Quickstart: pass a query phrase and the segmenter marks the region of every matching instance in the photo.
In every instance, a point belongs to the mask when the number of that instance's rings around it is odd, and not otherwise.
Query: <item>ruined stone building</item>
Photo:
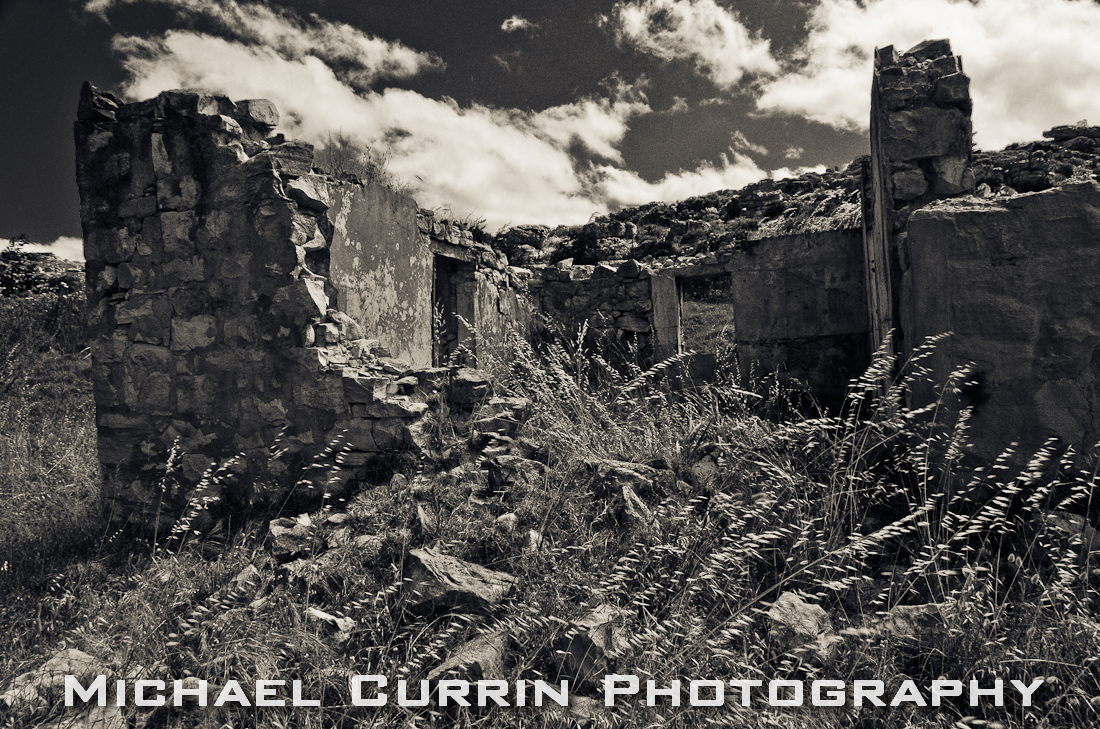
[[[1085,450],[1100,438],[1100,275],[1100,189],[1095,180],[1069,181],[1046,191],[1009,196],[976,196],[971,154],[969,81],[946,41],[930,41],[900,55],[891,47],[876,51],[871,116],[871,153],[860,182],[863,214],[846,223],[732,243],[697,255],[518,267],[464,229],[420,211],[414,201],[379,184],[355,185],[314,171],[312,146],[273,135],[279,113],[269,101],[239,101],[197,92],[171,91],[128,105],[85,84],[75,125],[100,455],[112,500],[125,513],[147,518],[161,498],[184,499],[210,468],[241,456],[224,471],[231,476],[267,459],[274,443],[306,463],[339,435],[343,456],[335,480],[354,479],[373,456],[409,446],[430,403],[470,401],[470,377],[440,366],[461,355],[473,362],[503,349],[509,336],[527,334],[537,313],[547,313],[571,329],[583,323],[612,340],[630,337],[656,362],[682,350],[682,291],[698,282],[720,280],[731,304],[731,335],[741,363],[798,377],[827,399],[839,397],[889,330],[903,355],[928,335],[955,332],[934,359],[939,371],[973,360],[980,389],[974,430],[976,452],[987,457],[1016,439],[1032,447],[1051,435]],[[164,466],[173,447],[180,476],[163,494]]]

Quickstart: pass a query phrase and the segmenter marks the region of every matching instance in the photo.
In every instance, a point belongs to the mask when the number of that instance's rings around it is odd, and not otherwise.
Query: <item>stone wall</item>
[[[592,336],[617,346],[624,346],[635,341],[645,361],[651,361],[654,343],[653,305],[651,299],[650,270],[633,261],[591,265],[560,264],[556,266],[533,266],[529,288],[530,296],[537,310],[545,314],[562,329],[565,336],[574,340],[585,323]]]
[[[990,200],[971,198],[935,203],[913,213],[906,227],[909,265],[901,284],[902,323],[912,341],[948,331],[955,334],[939,347],[933,365],[940,379],[954,366],[974,362],[977,386],[966,390],[965,404],[976,405],[971,435],[976,453],[987,461],[1013,442],[1020,442],[1025,455],[1053,436],[1086,452],[1100,439],[1100,276],[1100,186],[1095,181],[1069,184],[1041,192]]]
[[[165,526],[191,503],[240,505],[290,496],[285,487],[253,476],[271,473],[271,450],[283,449],[288,463],[307,464],[338,438],[342,455],[292,487],[304,495],[326,491],[361,477],[369,460],[382,453],[418,447],[418,420],[449,391],[450,370],[431,369],[431,306],[434,247],[449,246],[481,263],[484,251],[454,244],[464,238],[417,222],[416,203],[377,185],[346,185],[312,172],[312,146],[273,135],[279,112],[263,100],[239,102],[195,92],[166,92],[148,101],[125,105],[85,84],[75,130],[100,459],[105,468],[107,497],[121,516],[148,526]],[[498,271],[481,276],[477,300],[506,312],[520,306],[506,288],[510,279]],[[500,321],[492,321],[486,331],[504,332]],[[174,448],[174,472],[165,475]]]
[[[898,347],[903,347],[906,334],[899,326],[897,282],[908,264],[898,251],[906,235],[904,228],[910,213],[933,200],[973,191],[975,184],[970,168],[971,138],[969,79],[962,71],[962,60],[952,55],[949,40],[936,40],[923,42],[901,55],[891,46],[876,50],[871,95],[870,137],[871,147],[869,199],[864,206],[865,264],[872,347],[877,347],[892,330]]]
[[[618,341],[635,336],[650,363],[678,354],[682,349],[678,286],[685,280],[731,275],[732,328],[742,371],[764,374],[779,371],[782,377],[801,380],[822,398],[833,403],[842,397],[850,378],[860,373],[870,359],[867,344],[867,316],[862,269],[862,238],[859,230],[837,230],[820,233],[779,236],[726,246],[714,253],[641,264],[634,261],[602,263],[595,266],[533,267],[532,296],[540,310],[564,324],[567,333],[575,333],[585,321],[594,334]]]

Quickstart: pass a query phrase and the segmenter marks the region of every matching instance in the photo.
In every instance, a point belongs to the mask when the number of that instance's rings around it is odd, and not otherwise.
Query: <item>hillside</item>
[[[494,247],[506,254],[512,264],[554,263],[570,257],[579,265],[619,259],[645,260],[656,257],[710,253],[725,245],[780,235],[860,227],[861,215],[861,165],[867,158],[863,156],[844,168],[779,180],[766,179],[737,190],[722,190],[675,202],[656,202],[624,209],[579,226],[519,226],[499,232],[492,240]],[[974,151],[972,162],[978,197],[1009,197],[1095,176],[1100,167],[1100,127],[1058,127],[1045,133],[1047,140],[1015,144],[993,152]]]

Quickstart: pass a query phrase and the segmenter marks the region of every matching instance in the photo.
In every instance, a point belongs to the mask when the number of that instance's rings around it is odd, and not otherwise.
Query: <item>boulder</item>
[[[807,603],[794,592],[783,592],[768,611],[769,638],[777,655],[794,651],[805,652],[825,661],[831,654],[835,637],[830,620],[824,609],[819,606]]]
[[[428,548],[410,550],[405,560],[403,590],[413,605],[450,608],[481,611],[500,602],[513,588],[517,580],[513,576],[486,568]]]
[[[90,676],[106,673],[106,668],[98,658],[74,648],[68,648],[58,652],[37,669],[16,676],[0,695],[0,706],[4,706],[17,712],[24,711],[44,706],[51,700],[63,698],[66,675],[76,675],[83,680]]]
[[[604,676],[615,672],[615,658],[630,649],[628,634],[623,624],[634,615],[630,611],[606,604],[601,604],[590,612],[571,622],[563,667],[563,676],[580,685],[597,684]]]

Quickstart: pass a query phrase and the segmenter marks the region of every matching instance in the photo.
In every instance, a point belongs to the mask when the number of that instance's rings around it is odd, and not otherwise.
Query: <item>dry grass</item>
[[[662,385],[665,368],[613,367],[582,333],[535,350],[520,340],[511,362],[494,364],[502,392],[532,399],[534,414],[519,433],[548,467],[545,476],[476,503],[469,495],[485,495],[484,473],[442,423],[438,432],[450,460],[402,467],[417,490],[384,483],[311,515],[317,556],[279,568],[263,545],[261,525],[213,540],[145,550],[114,541],[83,558],[61,548],[79,542],[85,531],[67,516],[50,523],[16,519],[60,556],[3,595],[0,683],[69,644],[101,656],[120,677],[142,670],[163,679],[197,676],[219,687],[229,680],[301,679],[306,697],[322,699],[325,710],[231,708],[130,713],[137,726],[459,727],[568,726],[569,721],[546,709],[363,708],[351,706],[347,675],[376,674],[418,681],[473,635],[501,629],[508,634],[507,679],[557,679],[569,620],[605,602],[629,610],[630,648],[617,658],[616,670],[668,685],[674,680],[810,678],[884,680],[891,691],[907,679],[926,687],[933,679],[1048,678],[1031,708],[1007,700],[1006,706],[875,707],[810,710],[673,707],[626,701],[593,721],[596,726],[1015,727],[1093,726],[1100,687],[1100,637],[1094,577],[1073,541],[1037,525],[1036,515],[1054,508],[1088,515],[1095,477],[1052,446],[1018,469],[1005,460],[977,473],[964,467],[965,420],[935,405],[915,411],[904,408],[905,394],[922,376],[920,353],[895,380],[884,349],[837,416],[773,421],[766,403],[729,384],[677,393]],[[3,480],[6,503],[27,505],[38,490],[53,504],[66,497],[57,484],[95,482],[87,390],[79,397],[59,394],[34,423],[26,421],[30,397],[6,399],[2,446],[34,465]],[[407,549],[433,544],[452,554],[519,577],[519,589],[501,605],[480,615],[415,610],[399,590]],[[765,612],[782,591],[797,590],[826,609],[840,636],[829,659],[777,653],[768,638]],[[620,501],[594,480],[590,464],[606,459],[651,463],[676,474],[642,495],[656,516],[648,528],[623,520]],[[878,614],[897,604],[941,603],[944,625],[935,636],[883,634],[870,629]],[[311,607],[356,623],[344,632],[310,616]],[[8,718],[3,727],[35,726],[57,710]],[[540,549],[524,551],[527,531],[542,535]],[[80,373],[80,357],[50,364],[56,382],[63,361]],[[342,547],[361,535],[378,537],[362,548]],[[514,512],[517,529],[502,528],[496,518]],[[250,564],[258,570],[247,582],[232,582]],[[706,461],[718,466],[712,478],[696,467]],[[325,522],[333,511],[347,512],[341,524]]]

